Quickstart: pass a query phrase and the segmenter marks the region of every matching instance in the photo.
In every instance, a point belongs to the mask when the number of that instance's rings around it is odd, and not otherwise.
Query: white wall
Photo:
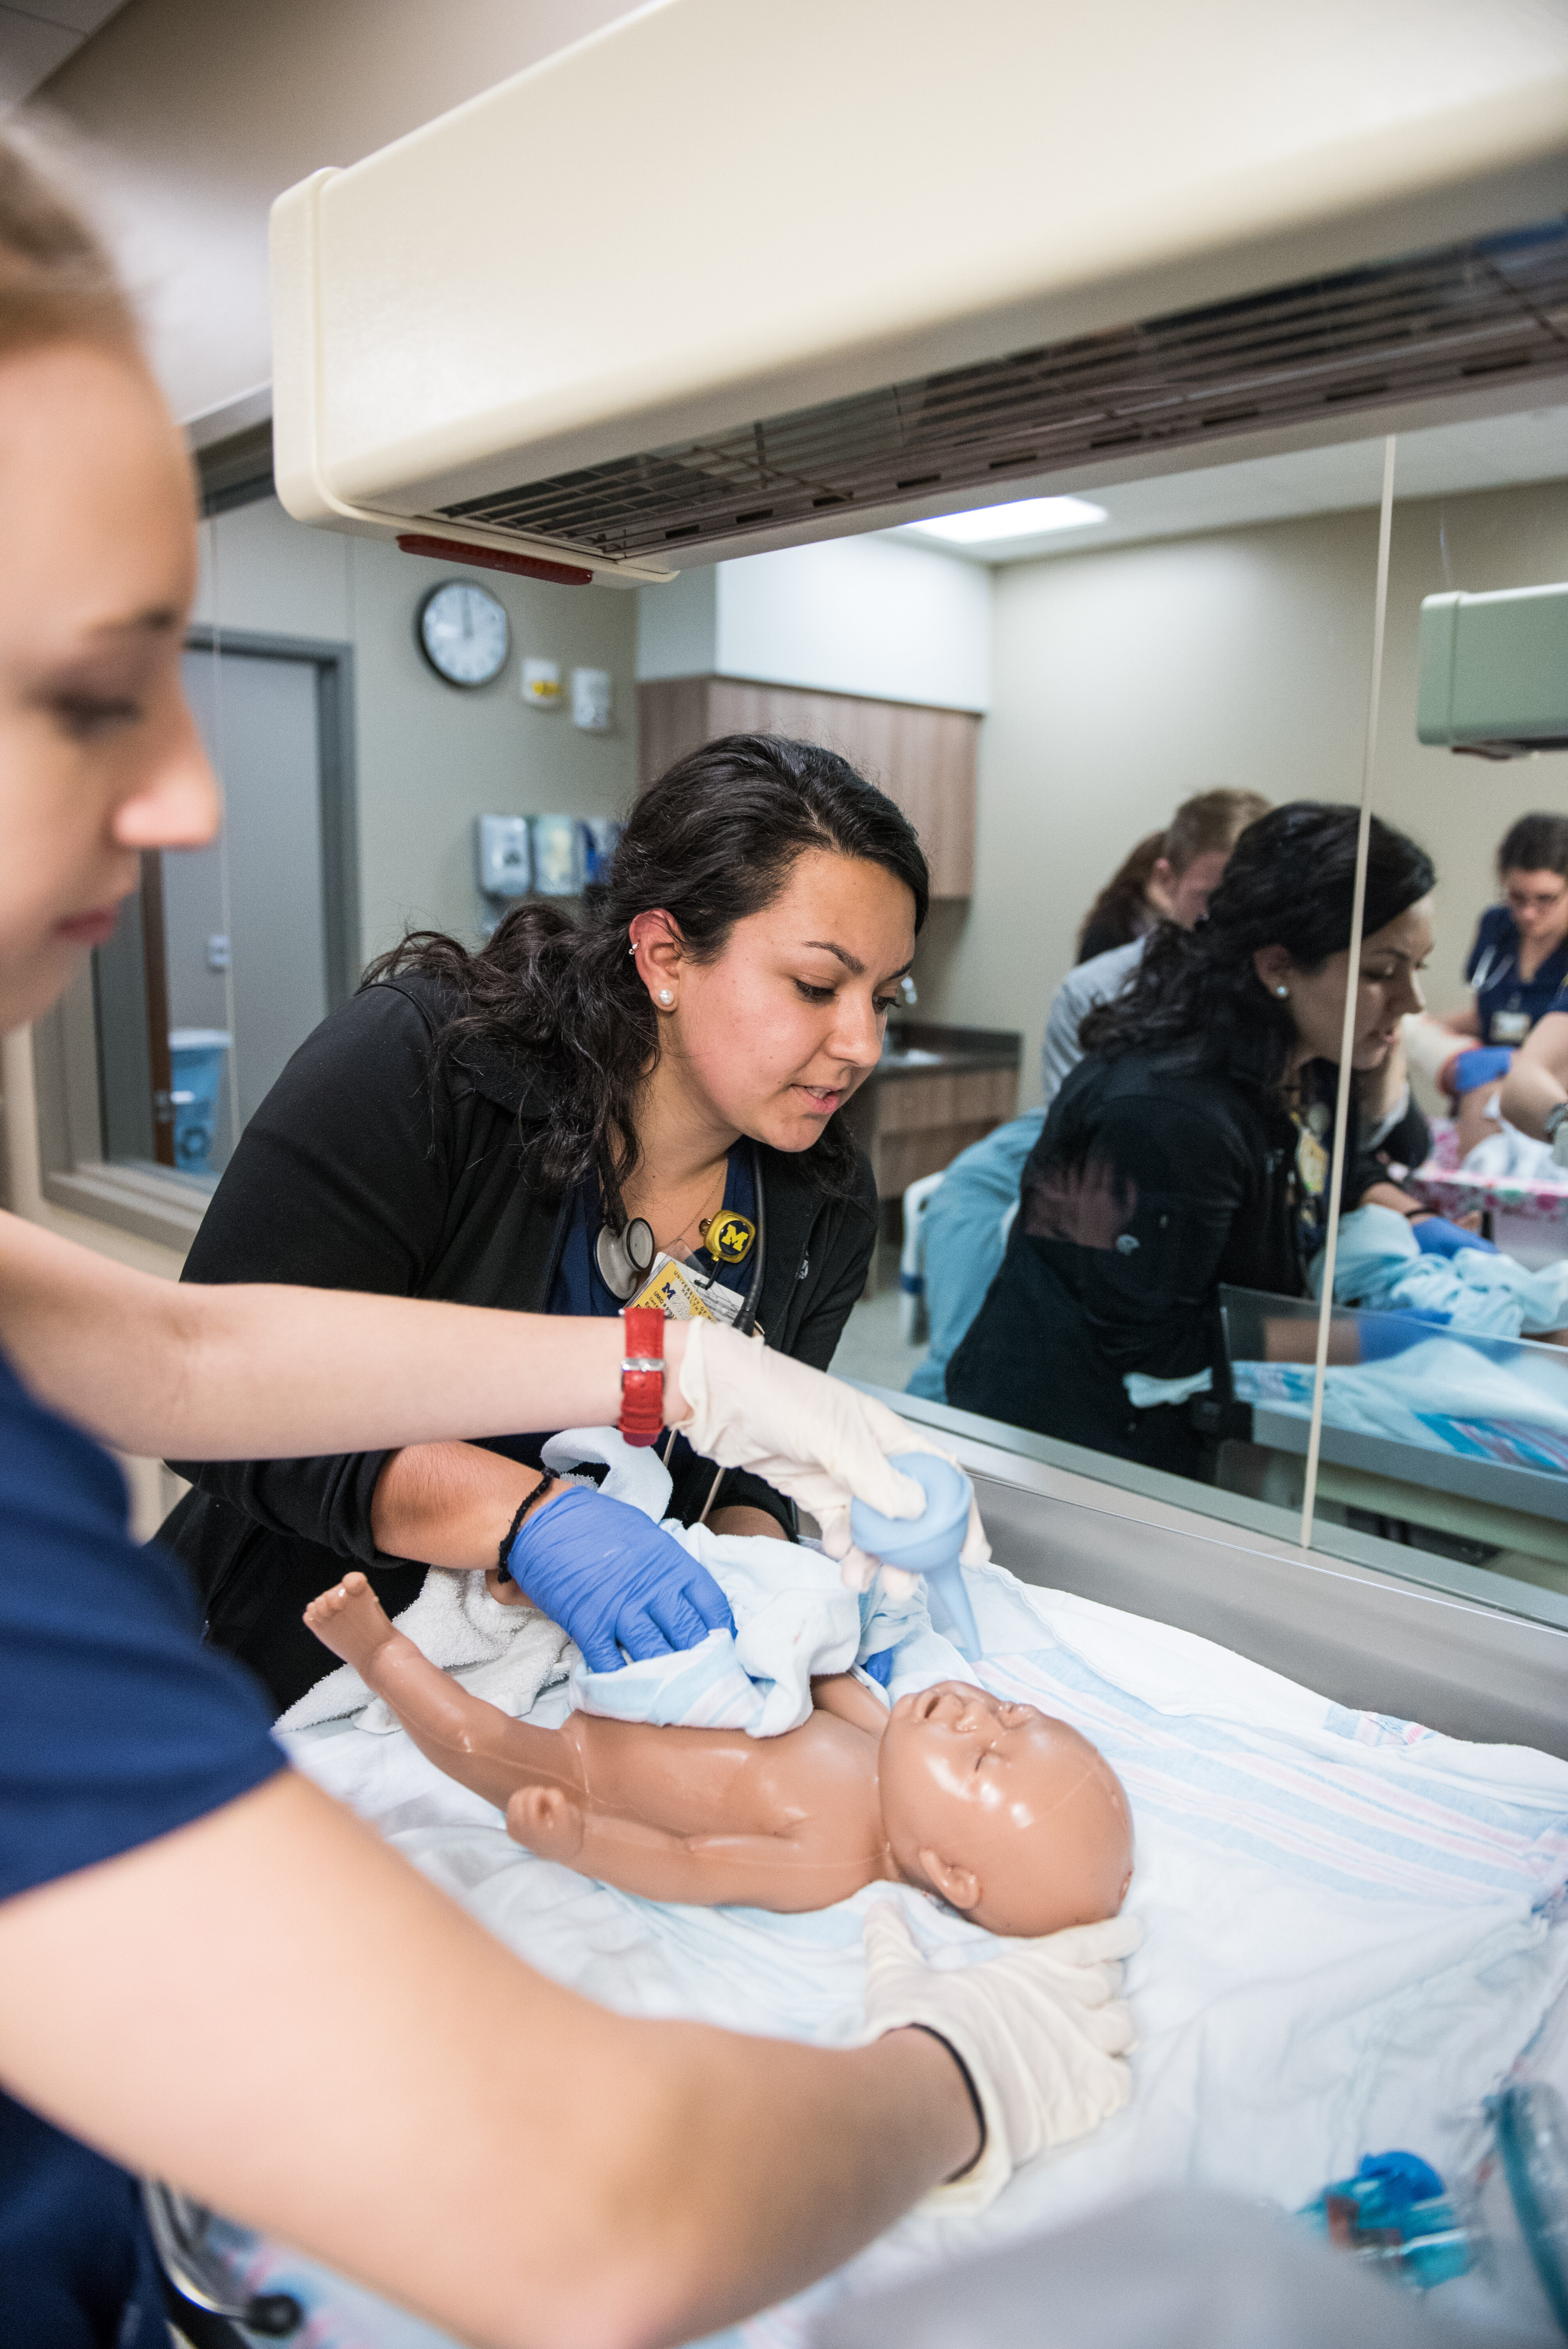
[[[1025,1030],[1024,1103],[1038,1097],[1038,1050],[1050,994],[1072,961],[1076,931],[1088,905],[1131,845],[1191,792],[1221,783],[1254,788],[1276,802],[1299,795],[1349,800],[1359,794],[1370,652],[1377,516],[1362,511],[1001,568],[995,575],[994,695],[982,737],[975,895],[966,907],[938,908],[916,964],[923,1010],[933,1016]],[[1492,899],[1494,847],[1510,821],[1530,807],[1568,809],[1568,753],[1499,767],[1420,747],[1414,734],[1417,627],[1421,597],[1445,588],[1538,584],[1568,574],[1568,483],[1397,504],[1375,805],[1426,843],[1439,865],[1439,934],[1429,992],[1440,1008],[1463,1002],[1462,963],[1480,909]]]
[[[362,945],[366,958],[395,942],[406,926],[445,927],[472,943],[481,908],[474,880],[473,817],[479,812],[613,814],[628,806],[635,785],[634,606],[631,595],[610,588],[563,588],[488,573],[481,583],[506,605],[511,624],[511,654],[499,680],[476,691],[450,688],[430,670],[414,641],[415,613],[428,588],[452,574],[449,566],[401,554],[390,544],[318,531],[295,523],[270,499],[202,524],[203,577],[194,618],[208,625],[354,644],[356,657],[356,716]],[[588,733],[573,726],[569,710],[527,709],[520,697],[521,659],[526,654],[558,660],[564,676],[574,665],[608,669],[614,681],[615,724],[609,733]]]
[[[631,11],[628,0],[132,0],[55,75],[27,113],[52,120],[71,136],[84,181],[121,254],[148,319],[152,353],[176,415],[184,419],[268,381],[271,372],[266,245],[268,211],[274,195],[322,164],[348,165],[441,112]]]
[[[707,673],[914,703],[983,711],[989,705],[991,682],[991,575],[985,568],[892,536],[872,534],[741,558],[686,574],[669,585],[639,590],[638,675],[645,679]]]

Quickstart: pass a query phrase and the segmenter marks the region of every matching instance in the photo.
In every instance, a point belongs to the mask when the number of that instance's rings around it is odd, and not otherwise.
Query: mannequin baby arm
[[[809,1820],[786,1835],[680,1835],[644,1822],[588,1808],[580,1799],[558,1787],[534,1784],[519,1790],[507,1806],[508,1832],[529,1850],[615,1888],[657,1900],[707,1907],[727,1905],[753,1906],[781,1913],[816,1909],[850,1896],[876,1873],[871,1862],[847,1861],[831,1849],[831,1837]]]
[[[830,1713],[880,1740],[887,1723],[889,1707],[850,1671],[816,1677],[811,1681],[812,1707]]]
[[[521,1723],[468,1692],[433,1663],[391,1623],[362,1573],[355,1570],[309,1604],[304,1620],[332,1651],[347,1662],[387,1705],[418,1748],[438,1769],[503,1811],[518,1788],[537,1776],[572,1786],[579,1783],[573,1749],[558,1733]]]

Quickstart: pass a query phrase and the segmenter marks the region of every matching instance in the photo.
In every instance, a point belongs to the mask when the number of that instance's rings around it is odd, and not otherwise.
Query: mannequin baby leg
[[[576,1797],[583,1792],[573,1748],[560,1733],[517,1722],[496,1707],[470,1694],[433,1663],[390,1622],[362,1573],[354,1569],[304,1610],[306,1625],[382,1698],[419,1750],[440,1770],[504,1811],[511,1795],[521,1786],[541,1784],[559,1787]]]

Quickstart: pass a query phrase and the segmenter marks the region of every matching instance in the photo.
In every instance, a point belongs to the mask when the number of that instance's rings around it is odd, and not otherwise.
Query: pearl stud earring
[[[659,1001],[666,1006],[673,1002],[674,999],[672,990],[662,988],[659,991]]]
[[[1281,999],[1287,999],[1289,990],[1285,985],[1277,985],[1274,990],[1275,996]]]

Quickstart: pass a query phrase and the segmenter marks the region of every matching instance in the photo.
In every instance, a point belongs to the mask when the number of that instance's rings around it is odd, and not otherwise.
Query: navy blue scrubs
[[[286,1764],[271,1736],[265,1698],[240,1666],[201,1644],[201,1620],[188,1580],[171,1556],[130,1542],[124,1481],[113,1462],[82,1433],[35,1402],[0,1355],[0,1903],[126,1852],[192,1822],[261,1785]],[[157,2267],[133,2179],[0,2090],[0,2340],[6,2349],[165,2349],[167,2338]],[[70,2023],[39,2015],[38,2032]]]
[[[1475,991],[1481,1043],[1517,1046],[1547,1009],[1564,1008],[1556,999],[1568,982],[1568,938],[1548,956],[1527,982],[1520,977],[1518,963],[1519,936],[1514,917],[1506,904],[1491,907],[1482,916],[1464,974]]]

